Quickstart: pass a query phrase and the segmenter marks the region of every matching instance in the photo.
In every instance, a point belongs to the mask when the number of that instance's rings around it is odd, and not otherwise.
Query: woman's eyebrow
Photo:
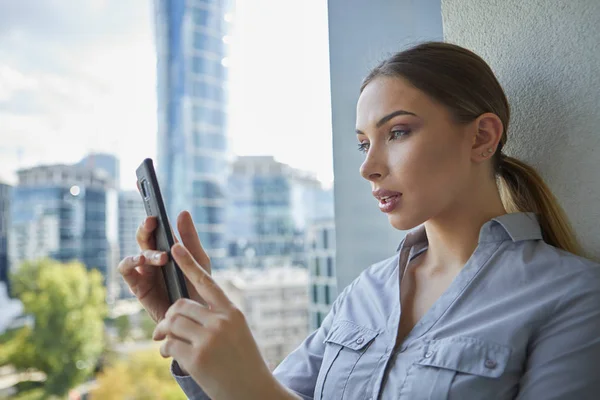
[[[377,122],[376,127],[379,128],[393,118],[399,115],[408,115],[417,116],[417,115],[411,112],[404,110],[397,110],[387,115],[382,118]],[[360,134],[364,135],[364,133],[356,128],[356,134]]]

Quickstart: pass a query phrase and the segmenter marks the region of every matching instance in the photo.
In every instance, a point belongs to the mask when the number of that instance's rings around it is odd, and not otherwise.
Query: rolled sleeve
[[[187,375],[183,375],[182,371],[176,361],[173,361],[171,365],[171,372],[173,376],[189,400],[212,400],[204,392],[199,385],[195,382],[191,376]]]
[[[538,333],[536,337],[532,338],[526,370],[521,379],[518,400],[564,400],[568,399],[589,400],[598,399],[600,391],[600,373],[596,365],[600,359],[600,281],[597,269],[581,277],[584,281],[574,282],[572,287],[576,288],[576,292],[559,303],[551,319]]]

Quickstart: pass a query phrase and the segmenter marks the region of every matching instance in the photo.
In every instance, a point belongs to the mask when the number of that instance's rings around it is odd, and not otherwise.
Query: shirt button
[[[356,339],[356,343],[358,344],[362,344],[364,342],[364,338],[362,337],[358,337],[360,338]]]
[[[432,351],[428,351],[425,355],[426,358],[430,358],[433,354],[433,353]]]
[[[485,363],[484,364],[486,368],[490,369],[494,369],[497,365],[496,361],[495,361],[491,359],[486,359]]]

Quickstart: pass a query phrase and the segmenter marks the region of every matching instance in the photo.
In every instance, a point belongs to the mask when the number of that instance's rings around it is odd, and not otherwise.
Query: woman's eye
[[[358,144],[358,150],[363,153],[365,153],[367,152],[369,147],[369,143],[365,142],[363,142]]]
[[[404,136],[407,136],[410,132],[409,130],[399,129],[393,129],[391,132],[391,140],[397,139]]]

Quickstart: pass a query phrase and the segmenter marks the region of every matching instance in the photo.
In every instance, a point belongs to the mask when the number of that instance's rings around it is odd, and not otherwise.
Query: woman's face
[[[380,209],[387,213],[392,226],[401,230],[410,229],[447,210],[460,200],[461,194],[468,193],[471,173],[471,155],[475,130],[472,124],[459,125],[453,121],[447,109],[401,78],[377,77],[366,86],[358,101],[356,126],[359,149],[365,153],[365,159],[360,169],[361,175],[370,182],[374,191],[380,190],[398,192],[397,196],[378,201]],[[383,197],[395,194],[382,192]]]

